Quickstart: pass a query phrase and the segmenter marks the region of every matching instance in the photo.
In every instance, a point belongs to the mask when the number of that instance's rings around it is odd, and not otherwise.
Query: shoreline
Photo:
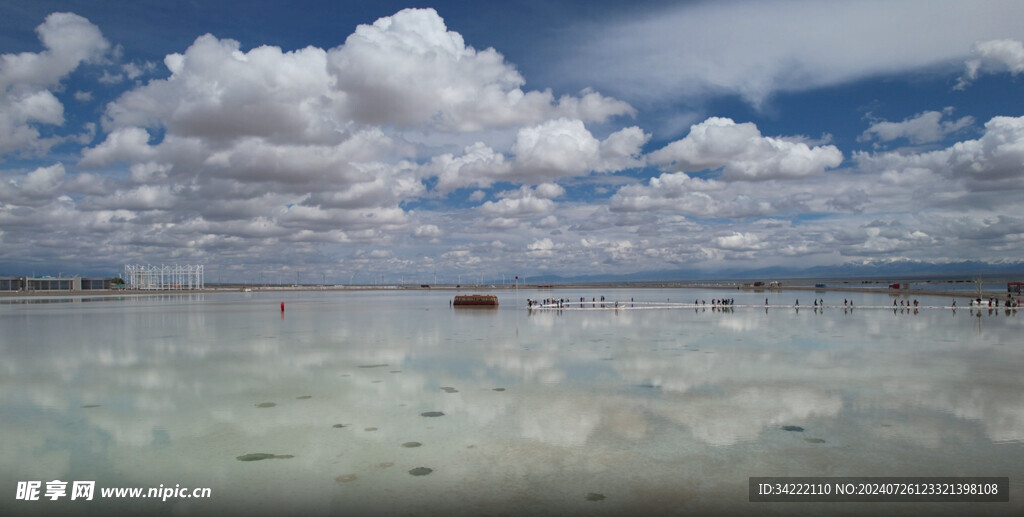
[[[437,291],[470,292],[514,290],[516,285],[469,285],[465,286],[443,285],[429,287],[404,285],[356,286],[244,287],[238,286],[183,290],[111,290],[59,291],[34,291],[30,292],[8,291],[0,292],[0,299],[130,297],[238,293],[362,292],[367,291]],[[857,293],[890,294],[895,298],[918,297],[940,297],[967,300],[978,299],[978,290],[916,289],[912,288],[896,289],[885,287],[864,287],[834,286],[818,287],[802,285],[789,285],[772,288],[709,283],[705,284],[653,283],[639,284],[530,284],[517,287],[524,289],[550,291],[586,289],[590,290],[605,289],[708,289],[730,291],[740,291],[744,293],[779,293],[785,291],[832,293]],[[992,298],[1004,301],[1012,294],[1004,291],[983,290],[980,297],[984,300]]]

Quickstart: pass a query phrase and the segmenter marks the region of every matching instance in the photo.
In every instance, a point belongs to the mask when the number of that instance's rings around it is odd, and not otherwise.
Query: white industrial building
[[[204,288],[204,265],[179,265],[167,266],[139,265],[127,264],[125,268],[124,280],[127,289],[148,290],[195,290]]]

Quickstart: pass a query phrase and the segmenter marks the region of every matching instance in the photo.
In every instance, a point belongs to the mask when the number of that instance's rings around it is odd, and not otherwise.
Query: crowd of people
[[[527,299],[527,307],[552,307],[561,308],[568,307],[572,301],[566,298],[544,298],[546,299],[539,300]],[[579,302],[581,307],[586,303],[585,297],[580,297]],[[601,296],[599,302],[603,304],[605,301],[605,297]],[[593,297],[591,303],[598,303],[597,297]],[[618,302],[614,303],[618,306]]]
[[[729,299],[715,299],[711,300],[711,306],[730,306],[735,304],[735,300],[731,298]],[[707,305],[706,300],[700,300],[694,299],[694,305]]]
[[[970,304],[971,307],[985,307],[996,308],[1000,307],[1000,300],[997,298],[991,297],[986,300],[979,298],[972,300]],[[1014,299],[1011,293],[1003,303],[1005,308],[1020,308],[1020,299]]]
[[[527,299],[527,307],[567,308],[576,301],[565,298],[547,298],[540,300]],[[982,307],[997,308],[1001,306],[1001,302],[999,298],[992,297],[986,300],[979,298],[970,300],[970,307]],[[915,308],[919,307],[918,299],[908,300],[896,298],[893,302],[893,308]],[[590,302],[586,301],[585,297],[580,297],[579,302],[581,309],[588,303],[597,306],[605,307],[605,296],[591,298]],[[724,299],[713,299],[709,301],[712,307],[727,307],[735,305],[735,299],[731,298]],[[1020,299],[1015,299],[1011,293],[1004,302],[1002,300],[1002,307],[1018,309],[1021,305]],[[844,298],[843,303],[843,308],[854,308],[854,300]],[[812,306],[824,308],[824,299],[817,298],[812,301]],[[694,299],[693,306],[708,306],[707,300]],[[769,306],[769,299],[765,297],[765,307]],[[795,299],[795,306],[800,307],[799,299]],[[954,298],[951,307],[956,308],[957,304]],[[620,307],[620,302],[614,301],[614,307]],[[629,305],[633,304],[632,297]]]

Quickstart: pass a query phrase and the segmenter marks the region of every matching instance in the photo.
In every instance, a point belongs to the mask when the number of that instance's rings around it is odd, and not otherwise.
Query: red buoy
[[[281,306],[281,311],[284,312],[285,308],[285,303],[283,302],[281,302],[280,308]]]

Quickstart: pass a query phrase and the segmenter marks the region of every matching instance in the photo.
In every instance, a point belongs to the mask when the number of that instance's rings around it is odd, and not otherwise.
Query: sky
[[[641,1],[637,2],[539,1],[482,2],[228,1],[214,2],[14,0],[0,4],[0,275],[117,276],[127,264],[204,264],[207,282],[433,283],[478,279],[488,282],[543,275],[614,275],[683,269],[709,271],[896,261],[1008,263],[1024,260],[1024,6],[1020,1]]]

